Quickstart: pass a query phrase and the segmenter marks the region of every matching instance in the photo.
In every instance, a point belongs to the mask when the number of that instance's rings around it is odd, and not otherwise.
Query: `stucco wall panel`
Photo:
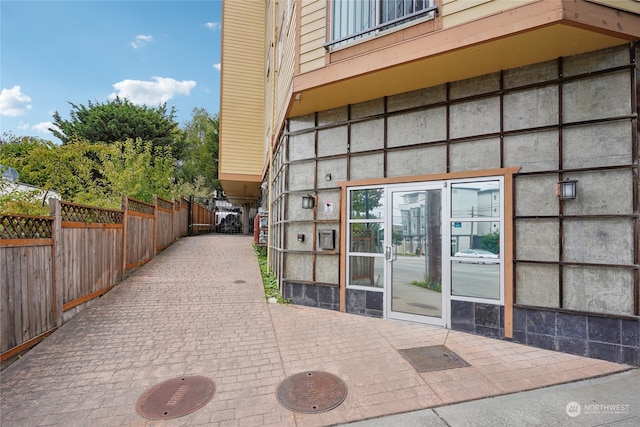
[[[355,123],[351,126],[351,140],[350,151],[355,152],[366,151],[376,149],[382,149],[384,146],[384,119],[378,119],[376,120],[370,120],[365,122]]]
[[[633,264],[633,219],[594,219],[586,220],[566,219],[563,226],[564,260],[571,262],[606,264]]]
[[[564,297],[563,307],[571,310],[628,315],[633,315],[633,271],[611,268],[579,268],[567,266],[563,270]]]
[[[316,280],[323,283],[338,284],[339,282],[339,255],[321,255],[316,257]]]
[[[516,303],[527,305],[554,308],[559,307],[559,276],[558,269],[554,266],[548,266],[528,264],[518,264],[516,268],[516,281],[518,285],[516,296]]]
[[[457,171],[487,169],[494,169],[500,167],[500,142],[499,138],[492,138],[453,144],[450,147],[450,172]]]
[[[521,219],[516,222],[516,258],[531,261],[558,261],[559,257],[559,221],[554,219],[544,220],[525,220]]]
[[[563,167],[568,168],[581,168],[599,166],[606,166],[627,165],[632,163],[632,126],[629,120],[572,127],[565,129],[563,137]]]
[[[537,175],[517,177],[515,181],[515,205],[516,215],[520,216],[547,215],[558,215],[559,211],[559,205],[558,198],[556,194],[557,179],[557,175]]]
[[[313,131],[308,133],[293,135],[289,137],[289,156],[291,161],[307,159],[313,159],[315,156],[315,146],[314,135]]]
[[[558,62],[554,60],[509,70],[505,70],[503,76],[503,84],[506,89],[544,82],[558,78]]]
[[[633,213],[632,199],[633,201],[633,175],[631,170],[608,170],[588,172],[572,173],[571,178],[578,180],[577,187],[578,194],[575,200],[564,203],[564,214],[569,215],[629,215]]]
[[[507,94],[504,98],[504,129],[508,131],[513,130],[552,125],[558,123],[559,112],[558,97],[558,90],[556,86],[550,86],[524,91],[519,91]]]
[[[608,68],[627,65],[629,64],[629,50],[627,45],[609,48],[599,51],[597,55],[585,54],[570,56],[563,59],[563,76],[568,77],[580,74],[603,70]]]
[[[498,132],[500,129],[500,101],[498,97],[491,97],[452,105],[450,109],[450,136],[453,138],[459,138]]]
[[[308,115],[292,118],[289,123],[289,131],[292,132],[308,129],[312,129],[315,125],[315,114],[310,114]]]
[[[305,191],[303,192],[295,193],[291,193],[286,196],[286,219],[294,221],[309,221],[309,222],[313,220],[313,209],[302,209],[301,204],[301,200],[302,196],[307,194],[310,192]]]
[[[298,191],[312,189],[314,188],[314,162],[304,162],[302,163],[289,164],[289,176],[295,177],[295,179],[289,179],[289,191]]]
[[[294,253],[287,253],[283,255],[284,257],[285,266],[284,277],[288,280],[293,281],[297,280],[306,281],[312,281],[313,259],[311,253],[306,254]]]
[[[625,71],[603,76],[597,76],[583,80],[569,82],[564,85],[563,98],[563,108],[564,122],[574,122],[627,115],[631,114],[630,93],[629,89],[631,85],[629,73]]]
[[[348,109],[346,106],[338,108],[319,112],[318,115],[318,123],[320,126],[327,125],[335,124],[346,121],[348,118]]]
[[[313,251],[313,225],[310,223],[305,223],[295,222],[293,223],[285,224],[284,228],[285,230],[285,243],[288,248],[299,251]],[[305,238],[303,242],[299,242],[296,237],[300,234],[304,234]]]
[[[388,140],[387,145],[390,147],[396,147],[428,142],[443,140],[446,138],[446,111],[445,107],[437,107],[431,109],[403,114],[395,115],[389,117],[387,126],[388,132]]]
[[[504,167],[521,167],[520,172],[526,172],[552,170],[557,170],[559,165],[558,156],[558,145],[559,137],[557,131],[550,131],[546,132],[540,132],[512,135],[504,137]]]
[[[351,180],[368,179],[379,177],[384,167],[384,156],[381,154],[370,154],[372,155],[356,156],[350,158],[350,175]]]
[[[371,101],[355,104],[351,108],[351,118],[354,119],[362,118],[384,113],[384,98],[380,98]]]
[[[348,130],[346,126],[338,127],[320,130],[318,132],[318,155],[319,157],[343,154],[347,153],[347,132]]]
[[[332,189],[330,190],[324,190],[318,193],[318,206],[316,207],[317,213],[317,218],[323,220],[339,220],[340,216],[340,194],[339,190]],[[318,228],[330,228],[339,229],[338,224],[334,227],[328,224],[323,224]],[[330,209],[325,205],[329,202],[334,206]]]
[[[391,177],[443,173],[446,169],[446,146],[432,146],[413,149],[389,152],[387,156],[387,175]]]
[[[318,188],[326,188],[335,187],[337,182],[346,180],[347,162],[347,158],[342,158],[336,159],[319,160],[317,164],[317,184]],[[327,174],[331,174],[331,180],[327,181],[325,177]]]
[[[391,112],[436,103],[446,101],[446,84],[437,86],[391,96],[388,97],[387,106],[388,111]]]
[[[494,92],[500,90],[500,73],[493,73],[464,80],[453,82],[450,84],[449,97],[453,100],[466,97],[483,94]]]

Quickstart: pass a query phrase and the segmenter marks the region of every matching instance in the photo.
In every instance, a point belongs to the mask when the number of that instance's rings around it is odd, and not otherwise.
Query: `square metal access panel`
[[[456,368],[471,366],[454,352],[442,345],[436,345],[434,346],[421,347],[415,348],[398,350],[401,355],[411,364],[418,373],[428,372]]]
[[[318,239],[320,249],[335,250],[335,230],[323,229],[318,230]]]

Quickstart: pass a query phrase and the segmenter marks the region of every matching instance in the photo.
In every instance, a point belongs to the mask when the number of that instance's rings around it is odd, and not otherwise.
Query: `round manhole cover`
[[[211,380],[202,376],[184,376],[165,381],[154,386],[149,389],[139,398],[136,408],[139,414],[149,419],[170,419],[180,417],[191,413],[201,408],[211,400],[215,392],[215,383]]]
[[[303,413],[318,413],[332,410],[338,406],[345,400],[347,393],[347,386],[341,379],[329,373],[317,371],[299,373],[286,378],[278,387],[277,392],[278,401],[285,407],[292,411]]]

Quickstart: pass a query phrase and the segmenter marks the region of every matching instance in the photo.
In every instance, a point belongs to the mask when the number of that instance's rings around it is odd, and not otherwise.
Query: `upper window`
[[[326,47],[337,45],[368,36],[377,32],[401,25],[407,22],[428,17],[432,17],[436,9],[434,0],[332,0],[332,29],[331,40]]]

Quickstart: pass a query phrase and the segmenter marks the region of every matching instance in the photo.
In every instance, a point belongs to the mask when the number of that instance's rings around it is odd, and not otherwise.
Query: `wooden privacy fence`
[[[49,199],[52,217],[12,215],[0,215],[0,362],[10,358],[36,344],[76,314],[85,303],[106,293],[124,278],[126,271],[148,262],[160,251],[170,246],[176,239],[187,235],[195,218],[191,214],[207,208],[183,198],[171,201],[155,197],[152,204],[124,197],[122,210],[104,209]],[[211,212],[211,230],[214,223],[215,214]],[[205,216],[201,212],[196,221],[202,221]]]

